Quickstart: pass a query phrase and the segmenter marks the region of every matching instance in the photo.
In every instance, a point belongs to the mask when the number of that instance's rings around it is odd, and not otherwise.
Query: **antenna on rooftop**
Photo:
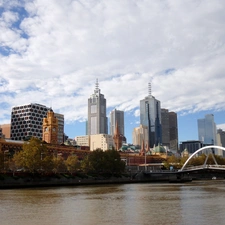
[[[148,86],[148,91],[150,97],[151,95],[151,83],[149,81]]]
[[[97,80],[96,78],[96,90],[100,89],[99,88],[98,78]]]

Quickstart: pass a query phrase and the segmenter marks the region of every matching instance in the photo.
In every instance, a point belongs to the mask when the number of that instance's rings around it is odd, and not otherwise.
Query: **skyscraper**
[[[178,135],[177,118],[177,114],[174,112],[169,112],[169,110],[167,109],[161,109],[161,113],[162,135],[162,144],[169,147],[169,148],[174,150],[178,150]]]
[[[119,131],[119,135],[120,134],[124,136],[124,111],[122,111],[114,109],[110,113],[110,134],[113,135],[115,134],[116,124],[117,123]]]
[[[106,99],[105,99],[103,94],[100,93],[99,85],[97,79],[96,83],[96,87],[94,91],[94,95],[93,93],[88,100],[88,130],[87,134],[89,135],[100,134],[107,134],[108,132],[107,120],[106,113]]]
[[[217,143],[217,137],[216,139],[217,134],[216,129],[216,125],[214,121],[214,115],[212,114],[207,114],[204,119],[198,119],[198,134],[199,140],[203,142],[204,145],[216,145]]]
[[[148,127],[146,126],[140,125],[140,126],[133,129],[132,137],[132,141],[134,145],[138,145],[141,146],[144,141],[144,143],[145,146],[148,146],[149,142],[148,141]]]
[[[170,130],[169,117],[169,113],[168,109],[163,109],[165,108],[161,109],[161,116],[162,132],[162,143],[164,146],[168,146],[169,148],[170,142]]]
[[[217,145],[220,146],[225,147],[225,131],[221,130],[223,129],[218,129],[217,132]],[[225,157],[225,152],[221,150],[218,150],[219,154],[220,155],[224,157]]]
[[[42,139],[42,128],[43,118],[46,117],[48,109],[46,106],[34,103],[31,103],[31,104],[13,107],[12,109],[11,116],[11,139],[14,140],[25,140],[23,139],[29,136],[38,137],[36,138]]]
[[[151,86],[149,83],[149,95],[144,99],[140,101],[140,124],[148,127],[149,145],[151,148],[158,145],[162,143],[161,121],[161,110],[160,101],[156,99],[155,98],[155,97],[151,95]]]
[[[178,126],[177,117],[177,113],[173,112],[169,112],[169,125],[170,141],[170,149],[177,150],[178,150]]]
[[[58,144],[60,144],[64,143],[64,116],[63,114],[55,113],[54,114],[55,116],[58,120]]]

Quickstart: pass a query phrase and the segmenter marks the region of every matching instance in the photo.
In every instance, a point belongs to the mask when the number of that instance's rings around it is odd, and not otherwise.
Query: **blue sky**
[[[0,124],[10,123],[10,114],[13,106],[31,103],[37,103],[52,107],[55,112],[65,114],[65,132],[72,138],[76,136],[85,134],[85,121],[87,117],[87,100],[94,90],[97,77],[101,91],[107,100],[108,113],[115,108],[125,111],[125,127],[127,139],[131,142],[133,128],[139,125],[139,103],[148,93],[148,82],[152,83],[152,95],[161,101],[161,107],[177,112],[179,128],[179,141],[197,139],[197,119],[203,118],[205,114],[213,113],[218,127],[225,128],[225,105],[224,101],[225,91],[224,85],[225,57],[225,5],[223,0],[183,0],[161,0],[157,1],[139,0],[104,0],[79,1],[75,0],[9,0],[0,0]]]

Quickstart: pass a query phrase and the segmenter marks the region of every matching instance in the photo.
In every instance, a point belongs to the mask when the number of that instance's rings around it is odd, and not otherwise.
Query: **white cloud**
[[[225,124],[218,124],[217,127],[217,129],[221,129],[225,131]]]
[[[59,0],[35,0],[31,2],[25,2],[24,7],[28,15],[22,16],[20,11],[11,6],[15,5],[20,8],[21,1],[11,1],[10,6],[7,1],[2,1],[0,5],[6,10],[0,15],[0,24],[2,31],[0,35],[0,80],[5,79],[4,85],[0,87],[1,102],[9,102],[8,107],[0,112],[5,115],[10,114],[11,106],[31,102],[35,102],[48,105],[52,104],[55,110],[65,114],[65,119],[69,121],[86,119],[87,113],[87,98],[92,94],[95,87],[95,80],[99,78],[100,88],[107,100],[107,106],[129,111],[133,109],[133,114],[137,117],[140,99],[144,98],[148,93],[148,82],[152,79],[152,94],[161,101],[163,107],[185,114],[208,109],[225,110],[224,98],[225,92],[224,86],[225,78],[224,74],[225,68],[224,64],[225,56],[224,25],[225,17],[224,12],[225,6],[221,0],[192,1],[151,1],[129,0],[118,1],[110,0],[106,1],[96,0],[89,1]],[[20,25],[15,25],[16,20]]]

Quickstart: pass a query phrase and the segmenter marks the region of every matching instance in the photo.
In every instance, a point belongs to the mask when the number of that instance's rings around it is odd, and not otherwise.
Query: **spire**
[[[151,83],[149,81],[148,86],[149,97],[150,96],[152,95],[151,90]]]
[[[96,79],[96,86],[95,84],[96,88],[96,92],[97,91],[99,90],[99,86],[98,79]]]

